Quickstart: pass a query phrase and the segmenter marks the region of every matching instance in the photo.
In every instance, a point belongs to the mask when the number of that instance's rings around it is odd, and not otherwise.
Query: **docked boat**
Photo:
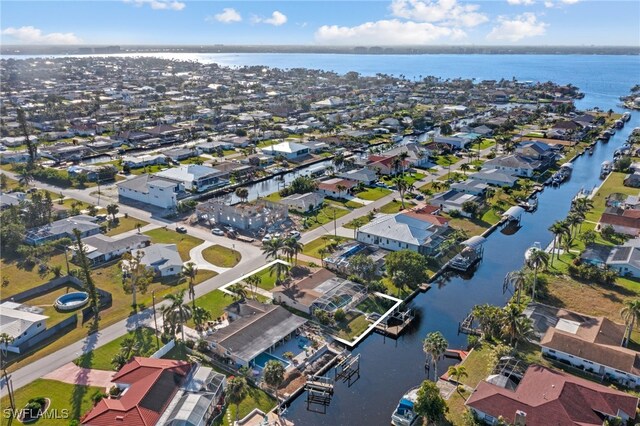
[[[624,126],[624,121],[620,120],[616,120],[615,123],[615,127],[618,129],[622,129]]]
[[[417,394],[420,387],[414,387],[407,392],[400,400],[391,417],[391,424],[395,426],[412,426],[417,425],[420,418],[414,411],[414,406],[417,399]]]
[[[611,162],[607,160],[601,164],[600,178],[604,178],[611,173],[613,167]]]
[[[589,155],[593,155],[594,151],[593,145],[591,148],[590,146],[588,153]]]
[[[631,113],[629,112],[624,112],[621,118],[624,122],[628,122],[629,121],[631,117]]]
[[[533,252],[542,250],[540,242],[534,242],[534,244],[525,251],[524,257],[526,262],[528,262]]]

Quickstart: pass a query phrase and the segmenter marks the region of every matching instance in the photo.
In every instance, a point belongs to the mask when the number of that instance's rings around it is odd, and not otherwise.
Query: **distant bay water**
[[[628,94],[631,87],[640,83],[640,56],[610,55],[479,55],[451,54],[429,55],[380,55],[247,53],[202,54],[182,53],[134,53],[136,54],[95,55],[129,57],[149,56],[177,60],[195,61],[233,67],[260,65],[285,69],[298,68],[322,69],[342,73],[355,71],[364,75],[387,74],[414,79],[429,76],[444,78],[474,78],[478,80],[514,78],[525,81],[552,81],[559,84],[572,84],[579,87],[587,96],[577,103],[580,108],[598,107],[620,109],[619,97]],[[62,56],[25,56],[14,55],[1,58],[25,59],[37,57],[66,57]]]

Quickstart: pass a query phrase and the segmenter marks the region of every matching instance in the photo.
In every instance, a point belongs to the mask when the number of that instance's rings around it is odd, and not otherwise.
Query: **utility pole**
[[[333,214],[334,230],[334,236],[337,236],[337,231],[336,214],[336,208],[335,206],[331,209],[333,210]]]
[[[158,334],[158,327],[156,314],[155,301],[155,290],[153,290],[152,293],[152,299],[153,313],[155,328],[155,334],[157,345],[157,349],[161,348],[160,347],[160,344]]]
[[[6,357],[6,352],[7,351],[3,350],[4,354],[2,362],[2,367],[4,380],[6,385],[10,404],[12,411],[11,417],[13,417],[16,410],[15,402],[14,398],[13,389],[10,376],[8,376],[6,369],[7,364]]]

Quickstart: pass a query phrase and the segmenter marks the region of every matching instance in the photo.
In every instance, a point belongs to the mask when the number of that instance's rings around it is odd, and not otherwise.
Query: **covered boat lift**
[[[525,210],[523,207],[517,206],[512,206],[501,215],[504,221],[511,222],[515,222],[520,223],[521,217]]]
[[[473,265],[481,260],[483,256],[483,245],[487,239],[481,236],[474,236],[460,243],[464,246],[462,251],[449,261],[447,266],[452,269],[465,272]]]

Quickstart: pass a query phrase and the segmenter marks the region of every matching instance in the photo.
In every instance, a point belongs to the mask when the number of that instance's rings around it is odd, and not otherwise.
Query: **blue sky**
[[[497,0],[491,1],[425,0],[347,1],[236,1],[141,0],[81,1],[10,1],[2,0],[0,23],[2,44],[299,44],[322,45],[510,45],[640,45],[640,2],[636,0],[613,1],[561,0]]]

